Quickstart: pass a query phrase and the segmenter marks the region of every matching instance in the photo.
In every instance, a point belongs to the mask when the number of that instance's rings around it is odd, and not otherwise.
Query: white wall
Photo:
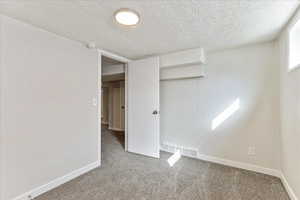
[[[2,113],[0,112],[0,200],[3,200],[3,196],[4,180],[2,177],[4,176],[3,169],[3,163],[4,165],[3,158],[4,154],[3,150],[4,150],[3,146],[4,144],[3,139],[2,121],[3,123]],[[3,108],[2,103],[3,94],[2,93],[2,57],[3,55],[1,42],[2,40],[2,18],[0,14],[0,110],[4,109]]]
[[[5,200],[8,200],[78,169],[97,161],[98,146],[97,121],[97,108],[92,105],[92,98],[97,96],[97,51],[89,50],[82,45],[4,16],[3,21],[3,35],[1,43],[4,52],[2,69],[3,103],[1,110],[4,117],[4,134],[5,144],[4,167],[5,172],[4,181]]]
[[[181,146],[199,149],[200,154],[261,166],[267,168],[276,169],[280,169],[279,112],[279,70],[274,43],[266,43],[241,48],[211,53],[207,55],[208,64],[204,66],[206,77],[201,79],[166,81],[161,81],[161,142],[167,142]],[[211,129],[212,120],[233,103],[236,99],[240,99],[240,109],[222,124],[213,131]],[[248,147],[253,146],[256,148],[256,156],[248,156]]]
[[[280,54],[281,78],[281,96],[281,129],[282,151],[282,169],[283,173],[289,184],[298,198],[300,200],[300,160],[299,156],[300,138],[300,125],[299,127],[300,118],[300,68],[290,71],[288,71],[288,31],[293,24],[298,20],[300,20],[300,11],[298,13],[281,35],[279,41]]]

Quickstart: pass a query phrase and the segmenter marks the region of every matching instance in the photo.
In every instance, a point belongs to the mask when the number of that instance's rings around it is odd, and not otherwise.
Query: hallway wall
[[[121,106],[125,106],[125,86],[124,81],[115,81],[111,82],[104,82],[102,88],[105,88],[107,96],[104,98],[108,98],[103,102],[103,109],[107,110],[107,113],[103,113],[103,114],[107,114],[106,117],[108,117],[108,121],[107,121],[109,129],[117,131],[124,131],[125,129],[125,114],[124,110]],[[104,117],[101,123],[105,122]]]
[[[109,109],[108,105],[109,101],[109,88],[107,87],[102,87],[102,106],[101,113],[102,111],[101,122],[103,124],[108,125],[109,121]]]

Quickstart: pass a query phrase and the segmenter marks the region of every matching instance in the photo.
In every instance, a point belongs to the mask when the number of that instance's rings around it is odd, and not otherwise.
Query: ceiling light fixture
[[[140,20],[140,16],[139,15],[136,11],[126,8],[123,8],[116,11],[114,16],[117,23],[122,24],[120,25],[130,26],[134,26],[138,24]]]

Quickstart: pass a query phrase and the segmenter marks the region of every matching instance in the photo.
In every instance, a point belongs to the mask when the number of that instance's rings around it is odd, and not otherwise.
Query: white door
[[[157,158],[159,158],[159,135],[160,137],[159,130],[159,57],[152,57],[150,58],[134,61],[128,63],[127,76],[128,83],[127,87],[128,95],[128,108],[127,117],[128,115],[127,139],[128,151],[134,153],[140,154]]]

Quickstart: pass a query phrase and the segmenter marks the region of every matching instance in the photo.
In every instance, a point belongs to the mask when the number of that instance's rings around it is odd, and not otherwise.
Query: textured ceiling
[[[0,0],[0,12],[11,17],[22,20],[50,31],[69,38],[83,42],[94,42],[100,48],[111,51],[130,58],[135,58],[186,49],[199,47],[203,47],[207,50],[213,50],[230,48],[242,45],[273,40],[295,11],[299,4],[299,0]],[[113,22],[113,13],[120,8],[130,8],[139,12],[141,17],[141,23],[135,28],[123,28]]]

